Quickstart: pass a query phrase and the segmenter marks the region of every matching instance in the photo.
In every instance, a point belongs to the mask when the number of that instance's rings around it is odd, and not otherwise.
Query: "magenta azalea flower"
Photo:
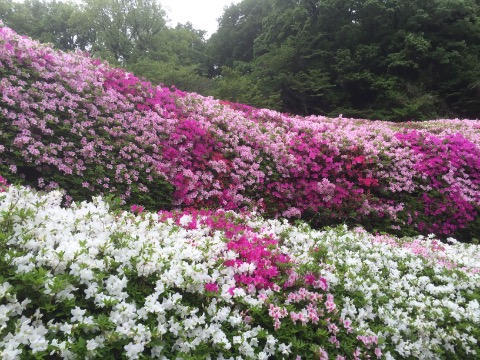
[[[9,186],[6,179],[4,179],[0,174],[0,192],[5,192],[6,190]]]
[[[140,214],[146,209],[142,206],[138,205],[132,205],[131,208],[131,212],[135,213],[136,214]]]
[[[206,283],[204,286],[206,291],[209,292],[216,292],[214,293],[218,292],[219,289],[217,284],[213,283]]]

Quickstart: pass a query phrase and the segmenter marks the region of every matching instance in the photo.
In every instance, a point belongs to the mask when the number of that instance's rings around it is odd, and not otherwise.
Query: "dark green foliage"
[[[211,36],[208,42],[208,48],[209,62],[211,75],[217,75],[223,66],[231,67],[238,63],[248,63],[254,60],[254,44],[257,38],[263,32],[263,22],[266,16],[271,12],[272,4],[271,0],[245,0],[237,4],[233,4],[229,7],[225,9],[224,13],[219,20],[219,28],[217,32]]]
[[[216,54],[217,66],[226,65],[238,69],[250,69],[245,75],[255,81],[251,91],[262,93],[264,97],[279,97],[278,109],[293,113],[339,115],[376,119],[405,120],[422,120],[441,117],[458,117],[477,118],[480,113],[480,5],[472,0],[460,1],[438,0],[427,1],[379,1],[304,0],[300,1],[270,0],[270,8],[261,21],[262,26],[254,41],[253,59],[238,57],[230,50],[230,57]],[[244,32],[244,25],[224,20],[210,45],[225,51],[232,48],[235,38]],[[227,9],[224,16],[235,14],[242,8],[244,18],[257,14],[249,13],[248,0]],[[245,33],[245,38],[251,37],[251,32]]]
[[[223,100],[227,100],[243,104],[252,105],[262,108],[278,108],[281,102],[279,94],[271,92],[270,94],[260,91],[258,81],[249,74],[243,74],[238,68],[234,69],[226,66],[221,68],[222,75],[213,80],[214,87],[213,85],[212,95]]]

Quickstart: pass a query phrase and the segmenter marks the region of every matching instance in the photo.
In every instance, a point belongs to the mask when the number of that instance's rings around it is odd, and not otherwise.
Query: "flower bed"
[[[368,358],[477,359],[480,334],[480,246],[457,243],[443,244],[433,237],[400,239],[390,236],[373,236],[359,228],[349,230],[343,226],[319,231],[302,224],[295,226],[279,220],[265,220],[253,214],[239,214],[229,211],[198,211],[150,213],[136,207],[133,212],[113,211],[102,199],[61,207],[62,192],[38,193],[27,188],[6,186],[0,194],[0,354],[2,359],[59,357],[64,358],[159,359],[364,359]]]
[[[150,210],[197,208],[258,211],[269,217],[302,217],[315,226],[344,223],[361,224],[368,229],[406,235],[434,233],[445,238],[452,234],[466,242],[480,232],[480,120],[443,120],[404,124],[315,116],[303,118],[226,102],[152,85],[130,74],[82,54],[60,52],[14,33],[9,28],[0,28],[0,172],[11,179],[43,189],[63,188],[67,190],[66,201],[83,200],[101,194],[113,194],[129,205],[140,204]]]
[[[316,226],[344,223],[361,224],[370,230],[383,231],[404,235],[433,233],[446,237],[450,234],[469,242],[480,230],[480,120],[444,120],[402,124],[316,116],[303,118],[226,102],[152,85],[128,73],[82,54],[60,52],[14,33],[11,29],[3,27],[0,31],[0,172],[12,179],[43,189],[63,188],[68,190],[66,201],[83,200],[99,194],[113,194],[129,204],[141,204],[148,209],[203,208],[234,210],[245,209],[258,211],[269,217],[303,217]]]

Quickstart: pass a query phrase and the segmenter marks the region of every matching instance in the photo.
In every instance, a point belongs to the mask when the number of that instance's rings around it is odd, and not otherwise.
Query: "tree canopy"
[[[401,0],[245,0],[227,7],[219,20],[218,30],[207,41],[204,31],[193,28],[189,23],[170,28],[160,0],[86,0],[82,3],[35,0],[26,0],[22,3],[0,0],[0,19],[18,32],[52,44],[63,50],[86,50],[151,80],[228,100],[300,114],[344,115],[371,119],[418,120],[445,117],[478,118],[480,113],[480,2],[476,0],[414,0],[406,2]]]
[[[246,0],[227,9],[211,45],[218,50],[216,54],[217,67],[227,66],[242,72],[251,79],[264,98],[278,97],[277,107],[284,111],[302,114],[344,114],[349,116],[398,120],[415,120],[447,116],[478,117],[480,113],[480,6],[477,0],[432,0],[426,1],[374,0],[273,0],[260,2],[266,11],[262,13],[251,6],[251,1]],[[249,58],[241,57],[247,51],[233,51],[243,44],[234,40],[240,37],[254,47]],[[254,18],[247,23],[257,25],[246,28],[247,21],[230,21],[236,16],[241,19]]]

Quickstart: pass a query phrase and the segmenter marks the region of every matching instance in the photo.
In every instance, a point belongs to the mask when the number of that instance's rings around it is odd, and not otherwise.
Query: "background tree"
[[[175,84],[181,89],[260,107],[267,107],[297,114],[323,114],[335,116],[341,113],[346,116],[375,119],[418,120],[442,117],[480,118],[480,4],[478,0],[301,0],[244,0],[227,8],[219,20],[219,29],[207,40],[203,31],[195,29],[189,24],[168,28],[160,0],[87,0],[83,3],[31,0],[19,3],[8,0],[0,0],[0,19],[18,32],[54,45],[63,50],[82,49],[122,66],[152,81],[170,85]]]
[[[250,63],[254,58],[254,43],[257,37],[261,34],[263,27],[263,20],[271,10],[272,4],[270,0],[245,0],[237,4],[233,4],[226,8],[223,14],[218,20],[218,30],[209,38],[207,52],[209,57],[210,75],[215,76],[219,74],[222,66],[232,67],[237,63]]]
[[[23,3],[17,3],[10,0],[0,0],[0,18],[9,26],[21,34],[26,34],[43,42],[53,43],[56,48],[66,51],[78,49],[90,51],[93,55],[124,67],[139,76],[143,76],[155,83],[162,83],[168,86],[175,85],[183,90],[204,93],[209,93],[212,81],[206,77],[207,71],[205,31],[194,29],[190,23],[182,24],[172,28],[166,26],[167,20],[159,2],[152,0],[88,0],[83,3],[47,1],[43,0],[28,0]]]
[[[92,51],[102,57],[118,63],[127,65],[133,63],[142,56],[146,56],[153,51],[156,37],[166,26],[165,13],[160,4],[155,0],[85,0],[84,10],[89,20],[96,33],[95,41],[93,43]]]
[[[221,20],[219,30],[212,39],[215,49],[223,49],[216,62],[239,70],[249,69],[243,74],[254,80],[255,90],[267,97],[278,98],[277,108],[283,111],[302,114],[322,114],[337,115],[342,112],[346,116],[400,120],[417,120],[439,117],[480,117],[480,39],[479,2],[472,0],[415,0],[407,2],[399,0],[269,0],[265,6],[268,10],[257,23],[261,25],[255,34],[252,60],[238,58],[232,36],[242,37],[244,29],[237,18],[246,18],[249,7],[242,7],[248,0],[228,9]],[[246,32],[244,38],[250,39],[250,32]],[[242,17],[238,13],[243,8]]]
[[[86,50],[90,47],[95,34],[90,27],[86,24],[84,16],[79,6],[73,2],[37,0],[26,0],[23,2],[15,2],[11,0],[0,0],[0,17],[6,25],[12,28],[19,33],[27,35],[42,42],[48,43],[52,43],[55,47],[65,51],[78,49]]]
[[[164,28],[156,37],[152,39],[152,50],[144,53],[132,64],[128,66],[129,70],[136,74],[144,77],[155,83],[161,83],[167,86],[175,85],[180,90],[205,94],[210,93],[213,83],[211,79],[207,78],[208,69],[206,63],[206,48],[205,31],[194,29],[191,23],[177,25],[175,28]]]

